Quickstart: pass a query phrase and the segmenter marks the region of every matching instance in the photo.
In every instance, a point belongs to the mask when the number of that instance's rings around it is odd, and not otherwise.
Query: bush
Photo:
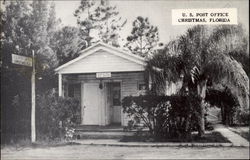
[[[243,111],[239,111],[237,114],[237,119],[239,124],[242,125],[249,126],[250,124],[250,115],[249,110],[241,110]]]
[[[69,131],[71,132],[73,127],[80,122],[80,103],[78,99],[65,97],[67,98],[65,98],[56,96],[57,95],[55,91],[51,91],[37,97],[36,124],[37,125],[38,137],[40,139],[46,139],[53,140],[51,139],[62,138],[66,136],[64,135],[69,135]]]
[[[197,116],[199,115],[198,111],[200,100],[198,97],[194,96],[181,95],[165,96],[149,95],[140,96],[132,97],[133,96],[125,97],[123,100],[122,107],[123,105],[123,110],[127,115],[133,119],[135,123],[142,123],[148,128],[151,135],[153,139],[174,138],[190,138],[192,130],[196,129],[197,124]]]
[[[226,88],[225,90],[219,91],[221,90],[212,89],[208,89],[206,97],[206,99],[204,99],[212,105],[218,106],[221,110],[221,113],[222,123],[226,125],[232,125],[237,124],[239,120],[237,115],[240,111],[240,106],[238,101],[236,97],[231,93],[230,89]]]

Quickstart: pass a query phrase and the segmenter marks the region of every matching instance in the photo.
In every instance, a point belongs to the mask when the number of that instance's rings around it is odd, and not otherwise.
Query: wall
[[[121,83],[121,101],[124,97],[132,95],[133,96],[139,95],[141,92],[138,87],[140,83],[142,84],[144,83],[145,85],[144,76],[144,72],[113,72],[115,73],[111,73],[111,78],[103,78],[102,81],[105,82],[120,81]],[[100,83],[100,79],[96,79],[96,74],[94,73],[91,73],[87,74],[63,75],[66,77],[67,81],[66,83],[69,84],[76,83],[81,84],[79,83],[95,82]],[[126,115],[122,114],[122,125],[126,125],[129,120],[129,119]]]

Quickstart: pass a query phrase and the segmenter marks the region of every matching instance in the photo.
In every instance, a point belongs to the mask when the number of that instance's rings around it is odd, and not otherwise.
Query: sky
[[[209,0],[211,1],[203,0],[167,0],[120,0],[111,0],[109,5],[115,5],[120,14],[120,16],[127,19],[127,23],[119,34],[124,40],[130,34],[132,27],[132,23],[136,18],[137,16],[148,17],[151,24],[158,27],[159,30],[160,42],[166,43],[175,38],[185,33],[186,29],[192,26],[184,25],[180,26],[172,25],[171,12],[172,9],[178,9],[215,8],[237,8],[238,14],[238,22],[242,23],[248,34],[249,32],[249,5],[248,0]],[[73,15],[74,12],[80,4],[80,1],[74,0],[75,1],[65,0],[55,1],[57,18],[61,18],[63,25],[76,26],[76,19]]]

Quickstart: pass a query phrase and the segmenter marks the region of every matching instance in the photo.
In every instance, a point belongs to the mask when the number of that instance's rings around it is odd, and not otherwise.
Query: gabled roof
[[[59,71],[70,65],[74,63],[79,61],[79,60],[83,59],[88,56],[95,53],[100,50],[102,50],[106,51],[111,54],[113,54],[122,58],[124,58],[128,60],[144,66],[147,64],[145,64],[145,60],[144,58],[134,54],[128,51],[123,50],[101,42],[98,43],[93,45],[81,51],[80,52],[80,56],[62,65],[55,69],[56,72],[61,72]]]

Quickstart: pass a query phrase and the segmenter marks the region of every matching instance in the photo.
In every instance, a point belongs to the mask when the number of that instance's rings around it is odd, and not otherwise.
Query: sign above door
[[[110,78],[111,76],[111,72],[100,72],[96,73],[96,78]]]

